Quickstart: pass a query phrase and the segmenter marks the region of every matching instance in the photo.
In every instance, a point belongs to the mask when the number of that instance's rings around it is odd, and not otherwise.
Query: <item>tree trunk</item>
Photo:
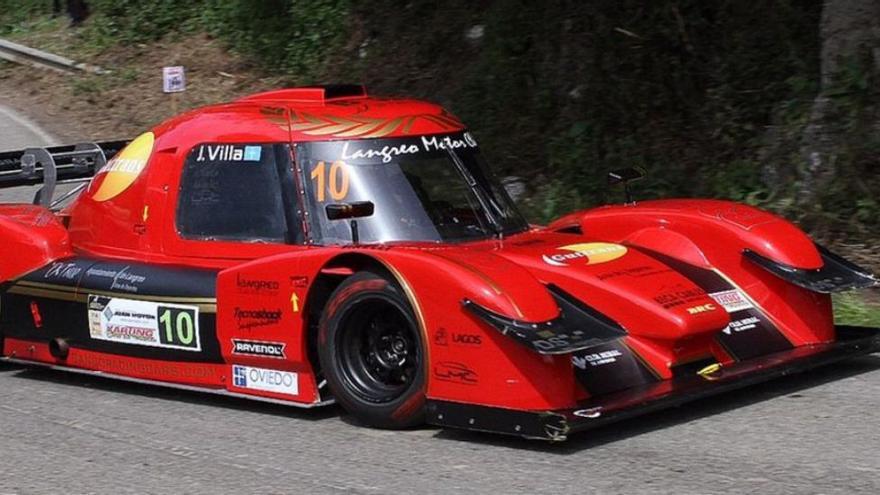
[[[817,196],[835,175],[838,169],[839,147],[844,140],[850,123],[847,116],[841,114],[841,110],[832,95],[846,83],[847,70],[854,64],[861,70],[872,70],[876,73],[880,67],[880,0],[825,0],[823,7],[820,30],[822,42],[821,57],[821,89],[812,106],[809,121],[803,132],[800,153],[803,164],[798,172],[800,187],[799,202],[803,205],[815,205]]]

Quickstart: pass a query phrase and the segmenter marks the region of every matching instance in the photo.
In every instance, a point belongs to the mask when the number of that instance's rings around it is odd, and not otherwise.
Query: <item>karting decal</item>
[[[478,383],[478,375],[465,364],[458,362],[445,361],[435,364],[433,372],[434,377],[439,380],[468,385],[474,385]]]
[[[235,365],[232,367],[233,383],[235,387],[279,394],[295,396],[299,395],[298,380],[298,373],[252,367]]]
[[[719,304],[724,307],[727,312],[732,313],[753,308],[753,306],[749,300],[738,290],[734,289],[732,290],[712,293],[708,295]]]
[[[126,190],[138,177],[145,167],[153,150],[155,136],[151,131],[137,137],[107,163],[101,170],[92,183],[99,184],[91,199],[97,201],[106,201],[114,198]]]
[[[568,251],[564,253],[546,254],[542,256],[543,261],[548,264],[554,266],[568,266],[568,262],[576,260],[585,260],[587,265],[601,264],[615,260],[625,256],[628,250],[625,246],[617,244],[597,242],[595,243],[584,243],[562,246],[556,249],[563,251]]]
[[[286,357],[284,351],[287,344],[275,342],[268,342],[233,339],[233,354],[284,359]]]
[[[93,339],[126,344],[184,350],[197,352],[201,350],[198,323],[199,310],[197,306],[186,306],[92,295],[88,296],[88,317],[90,337]]]

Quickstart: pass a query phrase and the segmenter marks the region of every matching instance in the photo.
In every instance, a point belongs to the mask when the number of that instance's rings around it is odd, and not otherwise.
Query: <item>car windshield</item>
[[[373,243],[404,241],[454,242],[485,239],[499,235],[508,235],[528,229],[528,224],[515,208],[509,196],[483,162],[476,142],[468,132],[446,135],[421,136],[416,138],[376,139],[301,143],[296,146],[296,155],[305,185],[312,239],[319,244],[347,244],[352,242],[349,220],[329,220],[326,214],[326,205],[369,201],[375,204],[374,215],[357,219],[360,243]]]

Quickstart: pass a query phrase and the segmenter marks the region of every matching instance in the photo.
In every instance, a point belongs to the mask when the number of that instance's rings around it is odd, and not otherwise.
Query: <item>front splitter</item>
[[[565,440],[570,434],[597,428],[618,421],[764,382],[779,377],[795,374],[843,360],[880,351],[880,329],[848,326],[836,326],[837,339],[832,343],[804,346],[728,365],[709,375],[688,375],[585,400],[573,408],[543,411],[526,411],[430,399],[427,404],[427,423],[439,426],[520,436],[526,438],[559,441]]]

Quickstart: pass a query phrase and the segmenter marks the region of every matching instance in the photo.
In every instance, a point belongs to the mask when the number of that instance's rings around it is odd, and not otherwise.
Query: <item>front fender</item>
[[[259,328],[259,337],[287,343],[285,369],[296,371],[309,380],[300,387],[309,390],[309,400],[318,400],[317,374],[308,356],[308,336],[314,325],[309,319],[320,313],[326,300],[317,281],[329,277],[337,282],[360,269],[383,269],[394,277],[407,296],[420,324],[426,349],[427,396],[432,399],[478,404],[503,408],[536,409],[571,407],[579,397],[569,355],[542,355],[501,333],[464,308],[463,301],[471,300],[497,313],[522,321],[540,322],[555,319],[560,309],[541,283],[522,268],[489,253],[479,253],[457,248],[358,247],[315,247],[253,261],[222,272],[218,280],[218,318],[222,316],[221,332],[225,353],[231,353],[231,339],[245,331],[235,317],[236,309],[283,310],[278,324]],[[295,293],[300,305],[295,312],[291,300]],[[260,289],[267,281],[271,287]]]
[[[544,286],[523,268],[490,253],[462,252],[456,249],[428,251],[400,249],[381,251],[364,250],[391,270],[408,289],[420,314],[428,353],[428,398],[433,399],[520,409],[540,409],[575,403],[577,387],[572,369],[570,355],[542,355],[496,330],[464,307],[463,301],[470,300],[499,313],[521,320],[536,322],[552,320],[559,315],[559,308]]]
[[[649,249],[697,266],[718,271],[752,299],[795,346],[834,340],[833,316],[830,297],[789,282],[744,256],[749,251],[783,266],[805,271],[820,270],[824,265],[823,257],[812,240],[800,229],[783,218],[750,206],[720,200],[659,200],[624,206],[609,206],[573,213],[552,223],[550,229],[578,227],[588,236]]]

